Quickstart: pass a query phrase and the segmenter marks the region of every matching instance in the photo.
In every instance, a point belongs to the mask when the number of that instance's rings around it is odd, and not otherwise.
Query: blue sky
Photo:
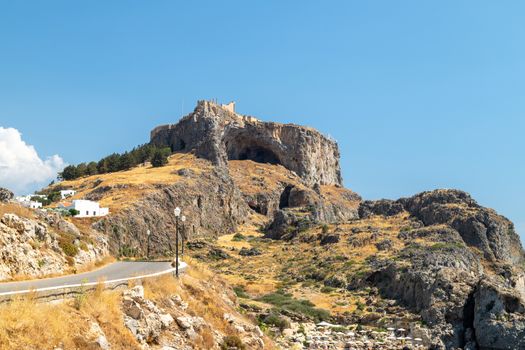
[[[367,198],[395,198],[434,188],[461,188],[471,193],[482,204],[494,208],[514,221],[521,233],[525,235],[524,187],[525,75],[525,3],[520,1],[287,1],[210,1],[188,2],[164,1],[0,1],[0,127],[17,128],[27,144],[33,145],[41,158],[57,154],[69,163],[94,160],[115,151],[123,151],[148,140],[149,130],[159,124],[173,122],[192,109],[197,99],[216,98],[222,101],[237,100],[239,112],[270,120],[310,125],[339,140],[345,185]]]

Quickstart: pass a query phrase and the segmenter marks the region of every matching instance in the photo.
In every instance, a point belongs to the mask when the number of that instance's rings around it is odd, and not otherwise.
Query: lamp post
[[[151,232],[148,228],[147,233],[147,258],[149,261],[150,251],[150,236]]]
[[[178,244],[179,239],[178,234],[178,225],[179,217],[181,213],[181,209],[178,207],[177,206],[174,210],[174,213],[176,221],[175,233],[176,237],[175,236],[176,254],[176,261],[175,259],[176,267],[176,277],[180,276],[179,275],[179,257],[178,250],[179,242]]]
[[[184,216],[181,216],[182,225],[181,240],[181,255],[184,256],[184,248],[185,230],[185,226],[186,216],[182,215]]]

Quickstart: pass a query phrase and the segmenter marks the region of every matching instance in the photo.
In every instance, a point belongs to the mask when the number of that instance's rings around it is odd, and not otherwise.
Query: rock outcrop
[[[151,131],[151,144],[169,146],[174,152],[194,152],[199,157],[210,160],[216,165],[226,167],[228,160],[243,160],[250,159],[260,163],[280,164],[297,174],[309,187],[315,184],[326,185],[342,185],[342,179],[339,161],[339,150],[336,142],[324,136],[314,129],[290,124],[282,124],[271,122],[263,122],[252,117],[242,116],[233,112],[227,108],[209,101],[199,101],[194,111],[180,120],[177,124],[160,126]]]
[[[9,191],[8,189],[2,188],[0,186],[0,202],[7,202],[11,200],[14,196],[13,192]]]
[[[303,208],[310,212],[314,221],[329,223],[346,221],[357,218],[357,209],[361,200],[360,196],[350,190],[335,185],[317,185],[312,188],[308,187],[298,175],[280,165],[261,164],[249,161],[231,161],[229,165],[230,174],[235,184],[240,190],[249,207],[256,212],[272,219],[278,211],[293,208]]]
[[[424,226],[445,225],[458,232],[465,244],[483,252],[484,258],[493,262],[502,262],[512,264],[520,264],[525,262],[525,254],[522,248],[519,237],[515,231],[512,222],[491,209],[482,207],[468,194],[462,191],[454,190],[437,190],[424,192],[409,198],[403,198],[396,201],[383,200],[375,201],[365,201],[360,205],[359,212],[361,218],[367,217],[374,214],[388,216],[395,215],[405,210],[420,221]]]
[[[409,212],[414,225],[403,230],[398,237],[406,241],[405,246],[394,261],[384,261],[368,278],[369,282],[378,287],[385,296],[399,300],[419,314],[431,328],[435,341],[434,348],[497,349],[515,349],[523,347],[525,310],[523,298],[523,287],[520,283],[523,273],[524,253],[518,236],[514,231],[512,223],[492,210],[479,206],[467,193],[455,190],[437,190],[394,201],[383,200],[363,202],[358,210],[362,218],[376,215],[391,216]],[[417,238],[434,243],[429,246],[422,246],[416,243]]]
[[[186,218],[185,224],[180,223],[181,234],[186,239],[196,239],[200,237],[216,237],[223,234],[234,232],[238,224],[242,223],[246,218],[249,210],[240,193],[224,170],[218,168],[189,178],[190,182],[178,182],[171,185],[160,185],[141,200],[120,212],[102,219],[93,226],[98,230],[104,232],[110,237],[111,249],[114,254],[145,256],[149,244],[150,256],[172,255],[174,249],[175,221],[173,210],[177,207],[181,207]],[[151,232],[148,243],[147,229]]]
[[[124,315],[124,323],[144,349],[193,349],[197,348],[214,349],[223,349],[226,336],[221,329],[216,328],[202,317],[197,315],[188,309],[188,304],[177,293],[165,300],[161,305],[145,297],[143,287],[139,285],[123,292],[122,307]],[[229,313],[224,313],[222,317],[224,322],[230,330],[229,333],[235,333],[240,341],[251,349],[260,349],[264,348],[263,334],[259,327],[249,323],[239,317]]]
[[[106,239],[100,235],[90,237],[90,243],[83,242],[81,247],[81,241],[75,236],[63,231],[58,231],[43,220],[24,218],[14,214],[4,214],[0,219],[0,280],[10,279],[14,277],[43,277],[47,275],[65,274],[69,269],[98,261],[108,254],[107,243]],[[56,226],[65,227],[78,232],[75,226],[54,216],[53,221]],[[58,233],[67,234],[68,241]]]

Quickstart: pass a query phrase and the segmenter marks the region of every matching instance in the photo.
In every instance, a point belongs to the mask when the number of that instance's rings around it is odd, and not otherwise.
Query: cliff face
[[[525,314],[523,281],[525,254],[511,222],[491,209],[480,206],[465,192],[454,190],[436,190],[397,200],[364,201],[358,210],[361,218],[369,218],[377,215],[387,217],[409,214],[412,222],[399,233],[398,238],[405,242],[405,247],[397,253],[397,258],[387,261],[368,277],[368,281],[379,288],[385,296],[399,300],[422,316],[423,320],[432,327],[432,337],[443,341],[438,348],[493,349],[522,348]],[[430,246],[421,244],[421,242],[432,242]]]
[[[242,223],[248,215],[249,209],[238,190],[225,171],[218,168],[211,171],[200,174],[185,171],[184,179],[171,184],[158,184],[139,201],[117,213],[98,221],[95,225],[98,230],[106,233],[110,238],[110,249],[117,254],[146,256],[148,246],[148,238],[145,232],[150,229],[149,247],[151,256],[171,256],[174,250],[175,222],[173,211],[176,207],[181,207],[186,220],[184,224],[179,223],[182,234],[186,239],[195,239],[199,237],[216,237],[222,234],[234,232],[238,224]]]
[[[194,111],[176,124],[157,127],[151,133],[151,144],[169,146],[174,151],[194,152],[199,157],[210,160],[213,164],[225,167],[228,160],[251,160],[262,163],[279,164],[294,172],[309,186],[316,184],[325,185],[342,185],[342,180],[339,162],[339,152],[337,143],[329,139],[314,129],[290,124],[282,124],[270,122],[263,122],[251,117],[242,116],[214,103],[207,101],[200,101]]]
[[[51,275],[70,273],[89,264],[93,264],[101,260],[109,254],[107,239],[103,235],[93,232],[89,234],[81,233],[76,226],[56,215],[40,213],[38,217],[25,217],[11,213],[16,206],[12,204],[7,208],[0,204],[0,212],[9,212],[0,216],[0,280],[6,280],[14,278],[31,278],[36,277],[40,278]]]

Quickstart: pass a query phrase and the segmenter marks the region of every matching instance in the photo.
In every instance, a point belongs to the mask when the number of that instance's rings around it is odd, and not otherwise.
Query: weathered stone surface
[[[107,339],[105,334],[98,323],[96,322],[91,322],[90,327],[87,334],[87,338],[91,340],[90,347],[91,348],[98,348],[104,350],[109,350],[111,347]]]
[[[250,248],[246,248],[244,247],[239,251],[239,255],[244,256],[252,256],[261,255],[262,253],[260,250],[254,247]]]
[[[337,143],[328,138],[311,128],[294,125],[260,121],[252,117],[242,116],[232,112],[215,103],[207,101],[199,101],[194,111],[180,120],[177,124],[156,127],[151,133],[151,144],[171,146],[172,150],[185,152],[194,151],[197,156],[211,160],[215,165],[226,166],[228,160],[238,160],[249,159],[264,163],[280,164],[298,174],[308,185],[312,186],[317,183],[324,185],[342,185],[342,180],[339,162],[339,152]]]
[[[148,244],[146,232],[150,229],[150,256],[164,255],[174,251],[174,245],[175,219],[173,213],[174,207],[181,207],[186,218],[184,229],[180,227],[182,236],[187,240],[196,239],[200,237],[216,237],[220,235],[235,232],[237,225],[243,223],[247,216],[249,209],[237,188],[224,170],[217,169],[201,173],[191,184],[184,182],[178,182],[172,185],[161,185],[135,204],[117,213],[102,219],[93,226],[98,230],[104,232],[110,237],[110,250],[116,254],[121,251],[123,246],[132,248],[136,255],[145,255]]]
[[[332,233],[328,233],[326,234],[322,234],[320,237],[320,244],[322,245],[326,245],[338,243],[340,240],[340,235],[338,234]]]
[[[525,303],[518,293],[514,290],[503,287],[494,281],[485,280],[480,282],[474,295],[475,300],[473,325],[475,330],[474,336],[477,343],[481,349],[521,349],[525,348]]]
[[[7,202],[11,200],[14,196],[13,192],[9,191],[8,189],[2,188],[0,186],[0,202]]]
[[[383,199],[382,200],[372,201],[363,201],[359,207],[359,218],[366,218],[372,215],[377,215],[392,216],[401,213],[404,209],[403,205],[395,201]]]
[[[7,213],[0,218],[0,280],[12,278],[16,276],[42,277],[48,275],[65,273],[68,269],[71,262],[80,265],[91,263],[101,259],[108,254],[106,239],[100,234],[95,233],[89,238],[93,243],[87,244],[72,257],[67,257],[70,261],[66,261],[66,255],[59,244],[59,237],[52,225],[47,224],[51,221],[56,222],[56,218],[48,219],[44,213],[33,219],[24,218],[17,215]],[[73,232],[79,232],[73,224],[67,223],[74,228]]]
[[[425,323],[429,325],[435,348],[452,349],[456,348],[475,349],[515,349],[523,338],[525,310],[522,299],[520,269],[516,267],[523,262],[523,249],[510,221],[490,209],[481,207],[466,193],[453,190],[438,190],[395,201],[366,202],[361,205],[359,213],[365,217],[372,215],[392,216],[407,211],[412,217],[409,227],[400,232],[398,237],[407,241],[406,248],[399,253],[395,262],[391,261],[386,264],[369,264],[376,270],[368,278],[369,282],[378,287],[383,295],[398,300],[420,314]],[[414,238],[436,243],[429,246],[422,246],[413,242]],[[489,266],[491,271],[485,271],[484,266]]]
[[[498,261],[513,264],[522,264],[525,260],[525,254],[522,249],[518,234],[515,232],[513,224],[506,218],[497,214],[494,210],[482,207],[465,192],[457,190],[437,190],[421,193],[412,197],[400,199],[396,201],[383,200],[379,201],[366,201],[361,204],[359,209],[360,217],[367,217],[371,215],[381,215],[388,216],[395,215],[404,210],[408,211],[412,216],[420,220],[425,226],[438,225],[447,225],[458,232],[462,240],[468,245],[476,248],[483,252],[485,258],[491,261]]]
[[[377,249],[380,251],[392,249],[393,243],[390,239],[385,239],[375,244]]]
[[[275,239],[289,240],[295,238],[299,232],[313,226],[314,222],[312,216],[307,214],[288,209],[283,209],[276,212],[274,216],[274,220],[265,228],[265,237]]]

